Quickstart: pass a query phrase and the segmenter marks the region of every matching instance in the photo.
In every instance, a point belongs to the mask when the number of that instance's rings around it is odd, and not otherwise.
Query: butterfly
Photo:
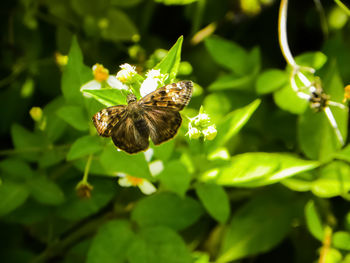
[[[106,108],[96,113],[93,117],[93,122],[99,135],[105,137],[111,137],[115,145],[120,149],[130,154],[137,153],[141,151],[145,151],[149,146],[149,137],[156,146],[174,137],[182,123],[182,119],[179,112],[188,104],[192,96],[193,84],[191,81],[180,81],[180,82],[169,84],[157,89],[138,100],[134,94],[129,94],[127,98],[127,105],[119,105]]]

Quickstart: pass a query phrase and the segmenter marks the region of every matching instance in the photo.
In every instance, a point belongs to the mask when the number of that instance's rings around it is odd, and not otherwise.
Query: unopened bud
[[[216,137],[217,133],[216,127],[215,124],[212,125],[202,131],[205,140],[212,140]]]

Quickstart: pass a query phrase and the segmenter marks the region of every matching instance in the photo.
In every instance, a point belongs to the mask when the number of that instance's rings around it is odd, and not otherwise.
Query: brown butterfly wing
[[[121,122],[113,128],[111,136],[113,141],[116,146],[126,152],[131,154],[146,150],[149,146],[149,129],[146,122],[140,114],[139,122],[135,122],[135,120],[128,116]]]
[[[150,136],[155,145],[158,145],[174,137],[178,130],[181,125],[182,120],[181,116],[179,112],[160,108],[153,108],[153,109],[145,111],[144,115],[149,127]]]
[[[147,107],[154,107],[167,108],[168,110],[179,111],[183,109],[189,102],[192,96],[193,84],[191,81],[180,81],[180,82],[169,84],[157,89],[144,97],[140,99],[138,103],[142,106]]]
[[[117,105],[119,106],[114,106],[106,108],[96,113],[93,117],[93,122],[99,135],[102,136],[107,137],[111,136],[112,130],[122,119],[126,117],[126,105]]]
[[[144,110],[144,114],[150,130],[150,136],[155,145],[157,145],[170,139],[175,136],[182,122],[181,116],[178,111],[182,110],[189,102],[192,95],[193,83],[190,81],[182,81],[170,84],[162,87],[147,95],[140,100],[139,104]]]

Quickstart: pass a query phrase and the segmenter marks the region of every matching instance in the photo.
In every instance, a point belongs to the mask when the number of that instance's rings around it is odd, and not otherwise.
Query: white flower
[[[120,66],[121,70],[117,72],[116,78],[123,83],[126,83],[131,82],[133,77],[137,74],[136,69],[136,67],[126,63],[121,65]]]
[[[113,88],[119,89],[123,89],[127,90],[129,88],[128,87],[118,80],[115,76],[109,75],[109,71],[100,64],[95,64],[92,68],[94,79],[88,82],[81,87],[80,91],[84,92],[84,90],[97,90],[101,89],[103,85],[107,84],[109,86]],[[92,97],[88,94],[84,94],[84,96],[88,97]]]
[[[127,187],[136,186],[141,190],[141,192],[147,195],[149,195],[153,193],[157,190],[153,184],[147,180],[143,178],[134,177],[123,173],[118,173],[117,176],[120,177],[118,181],[119,185],[123,187]]]
[[[167,75],[166,74],[162,74],[161,75],[160,70],[156,70],[152,69],[146,74],[147,77],[143,82],[141,85],[140,92],[141,96],[143,97],[157,89],[157,87],[163,83],[167,77]]]
[[[140,92],[141,96],[143,97],[152,92],[156,90],[160,81],[158,80],[160,79],[149,78],[147,77],[143,82],[141,85]]]

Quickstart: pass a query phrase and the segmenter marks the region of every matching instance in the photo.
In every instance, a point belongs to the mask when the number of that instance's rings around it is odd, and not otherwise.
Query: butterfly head
[[[133,94],[129,94],[127,97],[127,103],[129,104],[133,102],[136,102],[137,100],[136,96]]]

